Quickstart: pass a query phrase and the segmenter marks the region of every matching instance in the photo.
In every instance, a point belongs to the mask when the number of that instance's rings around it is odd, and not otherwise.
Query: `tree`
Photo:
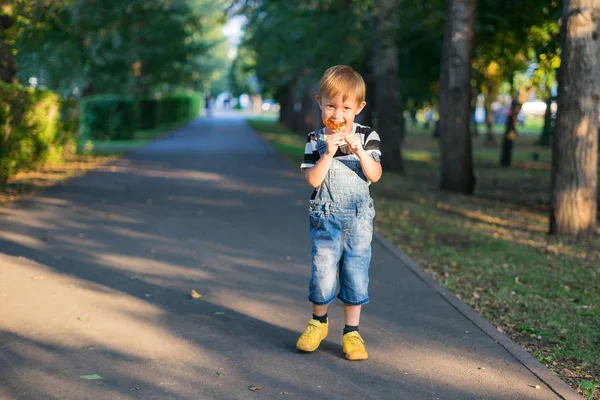
[[[13,54],[14,32],[15,20],[13,8],[9,5],[7,5],[0,8],[0,81],[8,83],[15,83],[17,78],[16,75],[16,66]]]
[[[550,234],[574,236],[584,238],[595,234],[597,223],[597,194],[598,130],[597,126],[600,86],[600,0],[565,0],[562,29],[562,59],[558,74],[558,111],[552,159],[552,182],[550,216]]]
[[[73,0],[60,2],[47,0],[47,5],[42,7],[40,0],[28,0],[32,5],[24,15],[34,22],[24,26],[16,42],[19,76],[23,81],[34,75],[42,85],[65,94],[118,93],[148,96],[157,91],[173,91],[181,88],[203,90],[208,82],[214,79],[215,70],[226,68],[226,56],[225,41],[220,30],[225,18],[221,9],[222,1],[206,0],[172,0],[167,2],[160,0],[137,1],[107,0]],[[25,0],[14,0],[21,3]]]
[[[475,0],[447,0],[446,21],[444,31],[444,43],[442,61],[440,101],[440,134],[441,174],[440,189],[469,194],[473,193],[475,182],[473,171],[470,128],[471,100],[470,92],[471,60],[472,51],[475,8],[476,4]]]
[[[400,107],[398,92],[398,47],[395,41],[396,18],[396,0],[377,0],[376,4],[375,25],[374,56],[372,60],[372,64],[374,79],[374,107],[377,117],[377,127],[383,142],[385,143],[382,164],[384,168],[401,172],[405,169],[401,152],[401,146],[404,134],[402,130]]]

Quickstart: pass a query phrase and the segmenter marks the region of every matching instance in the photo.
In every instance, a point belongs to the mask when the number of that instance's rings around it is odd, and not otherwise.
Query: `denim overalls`
[[[331,166],[323,182],[316,191],[316,197],[310,201],[309,219],[312,248],[312,267],[309,288],[309,300],[316,305],[326,305],[334,300],[337,290],[337,275],[339,274],[339,293],[337,297],[344,303],[350,305],[360,305],[368,302],[368,273],[371,256],[371,245],[375,212],[373,201],[370,196],[369,185],[358,160],[349,161],[333,159]],[[321,155],[325,154],[326,148],[324,130],[315,132],[318,148]]]

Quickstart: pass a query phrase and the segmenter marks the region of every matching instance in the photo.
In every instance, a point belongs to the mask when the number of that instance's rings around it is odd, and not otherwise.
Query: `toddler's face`
[[[331,120],[334,122],[343,122],[344,125],[340,132],[345,133],[350,133],[352,129],[355,116],[359,114],[366,104],[364,101],[360,104],[357,103],[355,99],[348,98],[343,102],[343,95],[339,94],[338,96],[331,98],[324,96],[323,98],[317,97],[321,111],[322,120]],[[328,133],[332,133],[328,130],[327,128]]]

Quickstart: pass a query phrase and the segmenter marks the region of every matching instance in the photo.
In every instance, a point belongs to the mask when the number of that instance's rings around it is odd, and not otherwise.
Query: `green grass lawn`
[[[516,139],[513,168],[499,168],[501,135],[497,135],[497,147],[486,147],[483,135],[474,138],[474,155],[477,184],[475,196],[464,196],[437,190],[439,170],[438,144],[429,133],[409,129],[403,151],[407,172],[403,175],[385,171],[380,183],[374,184],[372,193],[377,205],[376,229],[414,259],[435,279],[454,293],[491,323],[543,363],[588,399],[600,399],[600,236],[580,244],[547,236],[550,177],[550,150],[534,146],[535,136],[522,136]],[[300,164],[306,139],[304,134],[291,133],[272,120],[248,120],[256,131],[296,165]]]

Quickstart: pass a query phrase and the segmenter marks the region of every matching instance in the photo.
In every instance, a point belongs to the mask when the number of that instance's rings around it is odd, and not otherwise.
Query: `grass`
[[[405,176],[385,171],[380,182],[374,185],[372,193],[377,205],[376,229],[415,260],[435,279],[454,293],[492,324],[567,382],[585,398],[600,400],[600,236],[581,243],[547,236],[550,177],[550,150],[534,146],[536,135],[523,135],[516,139],[513,168],[499,168],[501,135],[497,135],[495,148],[485,147],[484,134],[474,138],[474,155],[477,184],[475,196],[465,196],[437,190],[439,167],[438,145],[429,132],[409,127],[403,150],[407,171]],[[306,136],[289,132],[271,120],[248,120],[254,129],[296,165],[300,165]]]

